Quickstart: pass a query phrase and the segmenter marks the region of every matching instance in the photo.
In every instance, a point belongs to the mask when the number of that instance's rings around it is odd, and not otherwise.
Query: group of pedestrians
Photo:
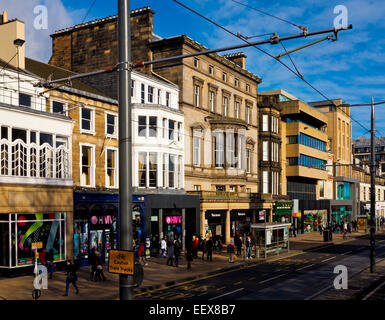
[[[106,279],[103,272],[103,263],[102,258],[100,252],[95,249],[97,248],[92,248],[92,249],[89,255],[89,263],[91,267],[90,278],[91,281],[105,281]]]
[[[160,258],[167,258],[166,264],[170,266],[176,265],[174,266],[176,267],[180,266],[179,265],[179,259],[181,254],[182,248],[180,241],[177,239],[173,241],[171,240],[166,241],[163,237],[160,244],[161,250]]]
[[[238,256],[241,257],[242,255],[242,250],[243,242],[240,236],[239,235],[235,236],[234,241],[230,241],[230,242],[227,246],[227,252],[229,255],[229,262],[232,263],[236,260]],[[247,236],[245,240],[245,247],[246,251],[245,256],[246,259],[252,259],[252,250],[255,244],[254,243],[250,236]],[[235,253],[236,250],[236,255]]]

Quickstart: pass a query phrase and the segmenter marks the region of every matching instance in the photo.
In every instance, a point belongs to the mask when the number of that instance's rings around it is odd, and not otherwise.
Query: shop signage
[[[222,226],[220,225],[216,225],[216,235],[217,235],[221,236],[222,234]]]
[[[264,220],[265,218],[266,210],[263,210],[259,211],[259,220]]]
[[[213,213],[211,215],[212,218],[218,217],[221,217],[221,214]]]
[[[116,250],[110,250],[109,253],[108,271],[111,273],[131,275],[134,275],[134,251]]]
[[[165,219],[167,224],[181,224],[182,222],[182,216],[166,216],[166,218]]]
[[[103,224],[103,216],[92,216],[91,219],[91,223],[94,225],[99,224]],[[108,215],[104,217],[104,224],[112,224],[112,217],[109,215]]]
[[[238,212],[238,216],[246,216],[246,213],[242,213]]]
[[[266,229],[266,245],[271,245],[271,229]]]
[[[277,214],[292,214],[293,202],[276,202],[273,207],[274,213]]]

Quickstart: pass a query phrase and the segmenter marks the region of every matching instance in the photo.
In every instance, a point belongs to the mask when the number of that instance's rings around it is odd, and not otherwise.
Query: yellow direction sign
[[[121,274],[134,275],[134,251],[114,250],[110,250],[109,252],[109,256],[108,271],[111,273]]]

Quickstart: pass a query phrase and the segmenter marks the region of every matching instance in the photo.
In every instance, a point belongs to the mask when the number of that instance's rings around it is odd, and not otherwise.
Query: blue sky
[[[329,98],[341,98],[348,103],[369,103],[373,95],[375,101],[385,100],[385,39],[383,35],[385,31],[385,4],[383,0],[325,0],[321,1],[303,0],[282,1],[260,0],[237,0],[251,6],[271,13],[296,24],[308,26],[309,31],[332,28],[335,15],[333,11],[336,5],[345,5],[348,10],[348,23],[353,25],[353,30],[341,32],[337,42],[326,41],[300,51],[291,55],[297,67],[307,80]],[[20,18],[26,22],[27,56],[47,62],[50,56],[51,48],[50,34],[57,30],[81,23],[93,0],[0,0],[0,10],[8,10],[10,18]],[[166,37],[185,34],[208,48],[215,48],[243,43],[242,42],[181,7],[171,0],[131,0],[131,9],[149,6],[156,12],[154,16],[154,32],[161,37]],[[230,0],[180,0],[233,32],[239,32],[245,36],[252,36],[267,33],[276,32],[281,36],[299,33],[298,29],[291,25],[236,4]],[[254,48],[243,49],[247,57],[246,68],[263,79],[259,91],[281,88],[305,101],[324,100],[321,96],[277,62]],[[97,0],[86,21],[117,14],[117,0]],[[33,8],[37,5],[46,5],[48,9],[49,26],[47,30],[34,30],[33,25]],[[370,106],[352,109],[352,117],[370,129]],[[385,136],[385,106],[376,106],[376,126],[381,134]],[[287,41],[284,46],[289,50],[323,37],[316,36],[311,38]],[[284,50],[280,45],[265,45],[260,47],[275,56]],[[353,137],[355,138],[368,133],[353,121]],[[282,61],[292,67],[290,60],[285,56]]]

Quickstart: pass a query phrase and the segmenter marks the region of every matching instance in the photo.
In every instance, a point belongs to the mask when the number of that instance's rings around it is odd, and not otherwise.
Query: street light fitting
[[[24,45],[25,41],[26,40],[20,39],[19,38],[14,40],[14,45],[18,47],[20,47]]]

